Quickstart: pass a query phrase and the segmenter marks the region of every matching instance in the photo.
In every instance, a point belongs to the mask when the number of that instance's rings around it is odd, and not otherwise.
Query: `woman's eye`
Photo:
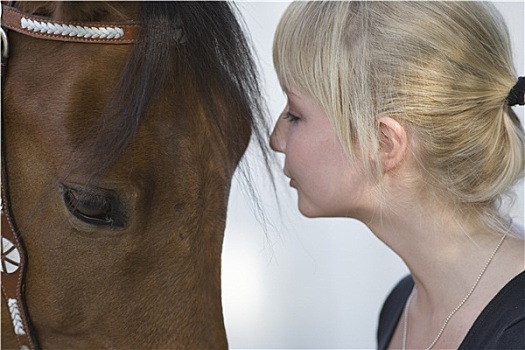
[[[285,116],[282,118],[287,120],[292,123],[298,121],[300,118],[294,114],[290,113],[291,112],[286,112]]]
[[[93,192],[80,189],[64,188],[64,201],[69,212],[77,218],[82,221],[89,224],[99,226],[109,226],[119,228],[124,226],[124,221],[121,214],[119,213],[116,199],[112,195],[105,193]]]

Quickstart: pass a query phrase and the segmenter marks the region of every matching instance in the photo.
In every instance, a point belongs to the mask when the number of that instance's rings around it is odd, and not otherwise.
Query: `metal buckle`
[[[3,27],[0,27],[1,45],[1,53],[2,61],[6,60],[8,57],[9,53],[7,36],[5,31]],[[0,20],[2,17],[2,5],[0,5]]]
[[[9,54],[7,36],[3,28],[4,27],[0,28],[1,42],[1,55],[2,59],[7,59]]]

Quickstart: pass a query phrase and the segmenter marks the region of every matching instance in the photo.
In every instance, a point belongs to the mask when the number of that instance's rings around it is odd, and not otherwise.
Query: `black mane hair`
[[[106,126],[106,130],[93,139],[88,140],[90,152],[85,158],[88,162],[96,159],[96,163],[90,168],[95,169],[94,178],[100,178],[113,166],[124,151],[132,142],[142,121],[146,116],[154,98],[171,79],[177,79],[177,74],[169,70],[170,64],[175,58],[192,70],[197,91],[203,96],[213,96],[219,89],[222,94],[230,94],[229,99],[235,101],[234,106],[218,106],[215,98],[202,99],[210,117],[218,115],[217,110],[222,109],[222,115],[240,115],[248,121],[252,131],[252,137],[262,151],[266,168],[270,168],[270,154],[266,137],[270,131],[266,115],[266,108],[261,92],[257,68],[253,58],[251,49],[236,15],[232,4],[228,2],[186,1],[178,2],[146,1],[142,4],[141,15],[141,31],[137,42],[134,46],[102,118],[102,123]],[[219,120],[212,120],[216,125],[218,130],[227,134],[225,127],[235,127],[236,123],[223,123]],[[231,139],[232,147],[236,147],[236,141]],[[239,142],[238,147],[243,147],[243,142]],[[249,185],[252,195],[254,189]],[[182,85],[188,82],[177,82]]]

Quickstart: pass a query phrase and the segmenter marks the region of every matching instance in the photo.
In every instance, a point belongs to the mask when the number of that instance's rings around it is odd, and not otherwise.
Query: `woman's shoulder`
[[[407,300],[414,286],[414,282],[411,276],[408,275],[401,280],[393,289],[388,296],[383,305],[380,315],[377,333],[378,349],[384,349],[388,345],[400,318]]]
[[[485,349],[489,348],[500,349],[525,349],[525,271],[518,275],[505,286],[501,290],[482,312],[472,327],[462,343],[459,349]]]

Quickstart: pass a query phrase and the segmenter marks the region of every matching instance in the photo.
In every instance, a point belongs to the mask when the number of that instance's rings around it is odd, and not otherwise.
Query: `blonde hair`
[[[377,158],[380,146],[377,131],[377,118],[387,115],[397,120],[405,126],[414,140],[414,155],[421,168],[423,182],[431,185],[441,197],[479,212],[493,227],[502,223],[496,211],[501,194],[506,193],[524,174],[524,132],[518,118],[506,103],[506,99],[517,78],[512,61],[509,34],[501,16],[491,3],[471,2],[348,2],[297,2],[290,5],[279,24],[274,41],[274,64],[282,87],[296,89],[313,97],[327,113],[348,156],[353,159]],[[365,166],[371,176],[381,172],[381,164],[377,161]]]

